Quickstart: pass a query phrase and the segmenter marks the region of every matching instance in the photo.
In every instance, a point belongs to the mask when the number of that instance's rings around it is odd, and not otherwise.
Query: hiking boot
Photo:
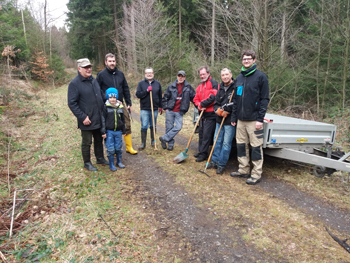
[[[218,168],[217,164],[213,163],[215,162],[210,162],[208,166],[207,165],[207,169],[217,169]]]
[[[207,158],[203,156],[200,155],[196,160],[196,162],[202,162],[206,160]]]
[[[225,169],[225,167],[218,166],[216,172],[216,174],[223,174],[223,173]]]
[[[235,177],[249,178],[251,176],[248,174],[241,174],[240,172],[236,171],[237,172],[232,172],[231,171],[230,176]]]
[[[250,185],[254,185],[260,182],[261,180],[261,178],[257,179],[258,178],[249,177],[251,178],[247,179],[246,183]]]
[[[197,158],[199,157],[199,153],[197,153],[193,155],[196,159]]]
[[[84,163],[84,168],[88,170],[89,171],[98,171],[98,169],[97,168],[93,166],[91,162],[88,162]]]
[[[109,164],[109,162],[102,157],[100,158],[98,158],[96,164],[110,165]]]
[[[173,146],[168,146],[167,150],[170,151],[174,150],[173,149]]]
[[[167,145],[165,140],[161,137],[159,137],[160,142],[161,140],[161,145],[163,149],[167,149]]]

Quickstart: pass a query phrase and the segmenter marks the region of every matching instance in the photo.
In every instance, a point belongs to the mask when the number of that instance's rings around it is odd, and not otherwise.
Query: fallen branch
[[[346,242],[348,239],[341,240],[330,232],[326,226],[325,228],[326,230],[331,237],[340,245],[349,253],[350,253],[350,247]]]
[[[103,218],[102,215],[99,214],[99,218],[100,216],[101,218],[110,230],[115,237],[119,238],[121,236],[117,236],[111,228]]]
[[[2,261],[6,263],[7,261],[5,257],[1,251],[0,252],[0,257]]]

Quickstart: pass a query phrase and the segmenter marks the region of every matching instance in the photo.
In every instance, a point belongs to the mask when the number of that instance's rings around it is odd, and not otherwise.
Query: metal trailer
[[[336,132],[336,126],[331,124],[324,123],[271,114],[266,114],[264,121],[264,134],[263,143],[264,153],[268,155],[281,158],[295,161],[314,165],[314,174],[318,177],[323,177],[325,173],[330,174],[336,170],[350,172],[350,163],[346,160],[350,155],[350,153],[345,154],[337,149],[336,153],[331,150],[334,144]]]

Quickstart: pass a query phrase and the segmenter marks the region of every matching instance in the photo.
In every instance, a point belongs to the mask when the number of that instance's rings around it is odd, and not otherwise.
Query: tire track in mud
[[[255,186],[246,186],[249,187],[258,187],[268,194],[285,202],[293,208],[299,209],[306,214],[311,216],[322,223],[347,235],[350,235],[350,210],[337,208],[334,204],[327,203],[320,199],[310,194],[304,192],[298,189],[294,186],[280,180],[266,176],[263,172],[262,181]],[[189,139],[179,135],[175,137],[176,144],[183,146],[184,148],[174,147],[174,152],[179,153],[184,150]],[[238,168],[238,163],[234,156],[234,158],[230,158],[226,168],[226,172],[236,171]],[[269,157],[264,160],[265,165],[273,165],[275,161],[281,162],[284,160],[276,158]],[[193,141],[188,148],[197,153],[198,143]],[[160,136],[164,134],[165,128],[156,126],[158,131],[157,135]],[[140,116],[134,113],[133,115],[134,119]],[[195,158],[191,156],[187,158]],[[202,166],[206,166],[204,162]]]
[[[210,218],[209,213],[205,208],[198,207],[195,202],[190,193],[187,193],[185,189],[175,183],[172,177],[143,152],[139,152],[138,155],[125,157],[125,163],[134,174],[135,178],[142,186],[134,190],[134,194],[137,195],[137,191],[142,191],[141,195],[147,209],[151,209],[156,215],[157,220],[162,223],[162,218],[165,217],[167,221],[172,223],[164,228],[176,232],[178,236],[183,237],[190,242],[189,251],[184,255],[189,261],[210,262],[283,262],[281,261],[276,261],[269,255],[260,252],[251,244],[246,244],[241,236],[243,234],[238,230],[232,227],[228,227],[223,220]],[[226,233],[231,233],[229,237]]]

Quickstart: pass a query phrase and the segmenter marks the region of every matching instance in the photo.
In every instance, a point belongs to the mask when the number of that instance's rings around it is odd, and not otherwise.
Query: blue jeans
[[[232,142],[233,138],[235,134],[236,127],[231,125],[223,125],[222,127],[215,146],[212,157],[212,162],[216,164],[221,167],[225,167],[229,158],[231,150]],[[216,122],[216,126],[214,138],[214,142],[221,124],[217,123]]]
[[[107,136],[105,144],[107,149],[107,155],[108,157],[113,155],[116,154],[118,154],[117,155],[122,153],[122,131],[119,131],[107,130]]]
[[[140,114],[141,126],[141,131],[147,131],[148,127],[152,129],[153,129],[152,113],[151,110],[141,110]],[[152,112],[154,112],[155,126],[156,129],[156,127],[158,111],[156,110]]]
[[[175,141],[174,138],[177,134],[182,128],[183,122],[183,116],[178,112],[174,112],[170,110],[167,110],[166,113],[166,122],[165,120],[166,128],[166,134],[163,136],[162,137],[167,143],[168,141],[168,146],[174,146]]]

